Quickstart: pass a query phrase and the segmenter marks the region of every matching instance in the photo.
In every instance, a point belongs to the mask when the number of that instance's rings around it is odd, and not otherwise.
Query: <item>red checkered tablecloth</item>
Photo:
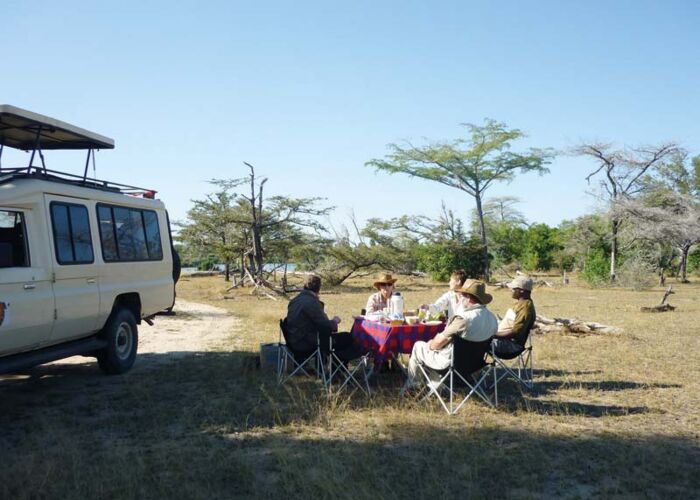
[[[418,341],[429,341],[438,333],[444,330],[446,323],[428,325],[424,324],[393,326],[387,323],[382,323],[360,318],[356,318],[352,327],[351,333],[355,342],[368,352],[372,352],[374,356],[374,370],[378,371],[387,357],[392,353],[411,353],[414,344]]]

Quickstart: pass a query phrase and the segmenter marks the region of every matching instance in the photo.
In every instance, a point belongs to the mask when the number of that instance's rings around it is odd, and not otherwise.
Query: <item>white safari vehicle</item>
[[[156,313],[172,308],[175,295],[174,286],[179,274],[179,261],[173,249],[167,213],[162,202],[154,199],[155,191],[89,178],[87,174],[90,160],[94,163],[94,149],[113,149],[113,140],[54,119],[7,105],[0,105],[0,373],[6,373],[78,354],[96,357],[102,370],[110,374],[122,373],[130,369],[136,357],[138,340],[137,325],[144,321],[150,323]],[[83,176],[46,169],[45,150],[87,150],[87,157]],[[7,169],[2,163],[2,150],[5,146],[32,153],[27,166]],[[40,166],[32,165],[40,159]]]

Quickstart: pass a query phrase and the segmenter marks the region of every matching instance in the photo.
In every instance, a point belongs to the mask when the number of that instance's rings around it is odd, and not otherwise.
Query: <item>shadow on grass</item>
[[[502,398],[499,402],[499,410],[511,412],[526,411],[543,415],[567,415],[591,418],[612,417],[621,417],[631,415],[653,413],[661,414],[666,412],[641,406],[601,405],[567,401],[533,399],[528,397],[511,397]]]
[[[651,383],[640,383],[631,381],[615,380],[593,381],[562,381],[540,380],[536,379],[534,391],[541,394],[567,389],[577,389],[605,391],[618,391],[640,389],[649,389],[658,388],[662,389],[675,388],[682,388],[683,386],[679,384]]]
[[[112,398],[139,403],[145,399],[156,408],[170,409],[182,404],[197,402],[190,410],[195,418],[196,409],[206,412],[209,407],[227,417],[227,425],[232,429],[246,428],[253,421],[255,425],[270,426],[298,421],[321,421],[326,417],[322,408],[327,408],[326,396],[319,382],[311,377],[295,377],[292,383],[279,388],[273,373],[262,371],[257,367],[255,354],[248,352],[173,352],[164,354],[141,354],[131,372],[118,376],[104,376],[90,357],[82,363],[55,363],[38,367],[13,375],[0,377],[0,424],[5,429],[12,429],[12,418],[26,418],[36,407],[46,403],[60,407],[68,413],[99,415],[100,411],[84,407],[96,399],[103,405]],[[678,384],[645,384],[628,381],[552,381],[555,375],[589,374],[598,371],[570,372],[563,370],[535,370],[535,388],[524,392],[514,381],[506,379],[499,383],[499,411],[511,413],[526,411],[544,415],[571,415],[594,418],[660,412],[643,406],[604,405],[573,401],[542,399],[546,395],[569,389],[583,389],[597,391],[619,391],[644,388],[679,388]],[[369,402],[359,395],[345,399],[344,403],[358,408],[397,404],[404,377],[400,372],[379,374],[371,384],[375,397]]]
[[[595,496],[693,497],[699,486],[694,466],[700,459],[700,453],[694,440],[657,435],[629,439],[611,434],[555,434],[544,427],[538,432],[500,427],[497,413],[489,412],[475,424],[436,413],[383,421],[372,414],[384,401],[381,395],[370,403],[361,398],[329,401],[315,380],[305,377],[279,388],[272,375],[255,369],[254,358],[249,352],[197,352],[143,355],[130,373],[111,377],[102,375],[94,362],[79,364],[57,363],[32,369],[19,375],[0,378],[0,441],[6,465],[0,471],[0,498],[64,497],[69,498],[183,498],[278,497],[283,491],[288,498],[403,498],[407,497],[480,498],[485,496],[526,497],[540,496],[577,498]],[[540,413],[596,416],[644,413],[647,409],[536,400],[524,398],[516,409]],[[369,407],[368,418],[349,432],[333,423],[336,416],[356,408]],[[509,398],[501,411],[516,411],[515,400]],[[165,363],[180,354],[186,357]]]
[[[372,442],[361,442],[340,438],[310,438],[280,435],[264,437],[235,438],[230,444],[232,450],[248,454],[251,473],[242,492],[270,498],[283,491],[291,498],[521,498],[544,497],[548,498],[629,497],[682,497],[695,494],[699,482],[686,463],[696,463],[700,457],[697,449],[683,439],[655,436],[637,440],[627,440],[609,436],[561,437],[490,428],[467,428],[447,430],[438,425],[389,425],[388,436]]]

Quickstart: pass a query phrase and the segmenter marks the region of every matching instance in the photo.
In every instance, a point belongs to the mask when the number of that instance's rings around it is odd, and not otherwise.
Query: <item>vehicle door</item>
[[[0,207],[0,355],[35,349],[48,341],[54,321],[54,299],[51,281],[51,271],[48,254],[45,250],[45,226],[41,207],[38,203],[35,208],[24,208]]]
[[[56,313],[56,318],[51,336],[52,343],[89,335],[97,330],[97,320],[99,305],[98,267],[94,249],[95,221],[91,217],[94,204],[88,200],[52,195],[45,195],[49,236],[51,243],[54,274],[54,290]]]

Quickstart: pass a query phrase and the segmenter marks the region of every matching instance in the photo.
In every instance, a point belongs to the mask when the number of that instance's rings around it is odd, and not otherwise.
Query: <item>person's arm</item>
[[[373,293],[368,299],[365,309],[366,309],[366,314],[370,314],[378,311],[376,304],[375,297]]]
[[[337,322],[327,317],[319,300],[315,302],[309,302],[308,306],[305,308],[304,312],[308,319],[310,321],[321,331],[325,330],[332,332],[337,331]]]
[[[439,297],[435,303],[429,305],[429,310],[431,314],[436,314],[444,311],[449,309],[450,293],[449,291]]]
[[[451,340],[451,338],[447,337],[441,333],[438,333],[429,343],[429,348],[432,350],[439,350],[446,346]]]
[[[513,336],[513,329],[512,327],[508,327],[506,328],[500,329],[496,332],[495,336],[499,338],[509,338]]]
[[[496,334],[496,337],[505,339],[517,337],[525,326],[527,315],[527,309],[524,302],[520,302],[513,308],[516,316],[511,326],[507,328],[499,329]]]
[[[461,334],[465,329],[467,325],[466,321],[461,316],[455,316],[451,322],[447,326],[443,332],[439,333],[430,341],[429,346],[431,350],[440,350],[452,341],[452,337]]]

